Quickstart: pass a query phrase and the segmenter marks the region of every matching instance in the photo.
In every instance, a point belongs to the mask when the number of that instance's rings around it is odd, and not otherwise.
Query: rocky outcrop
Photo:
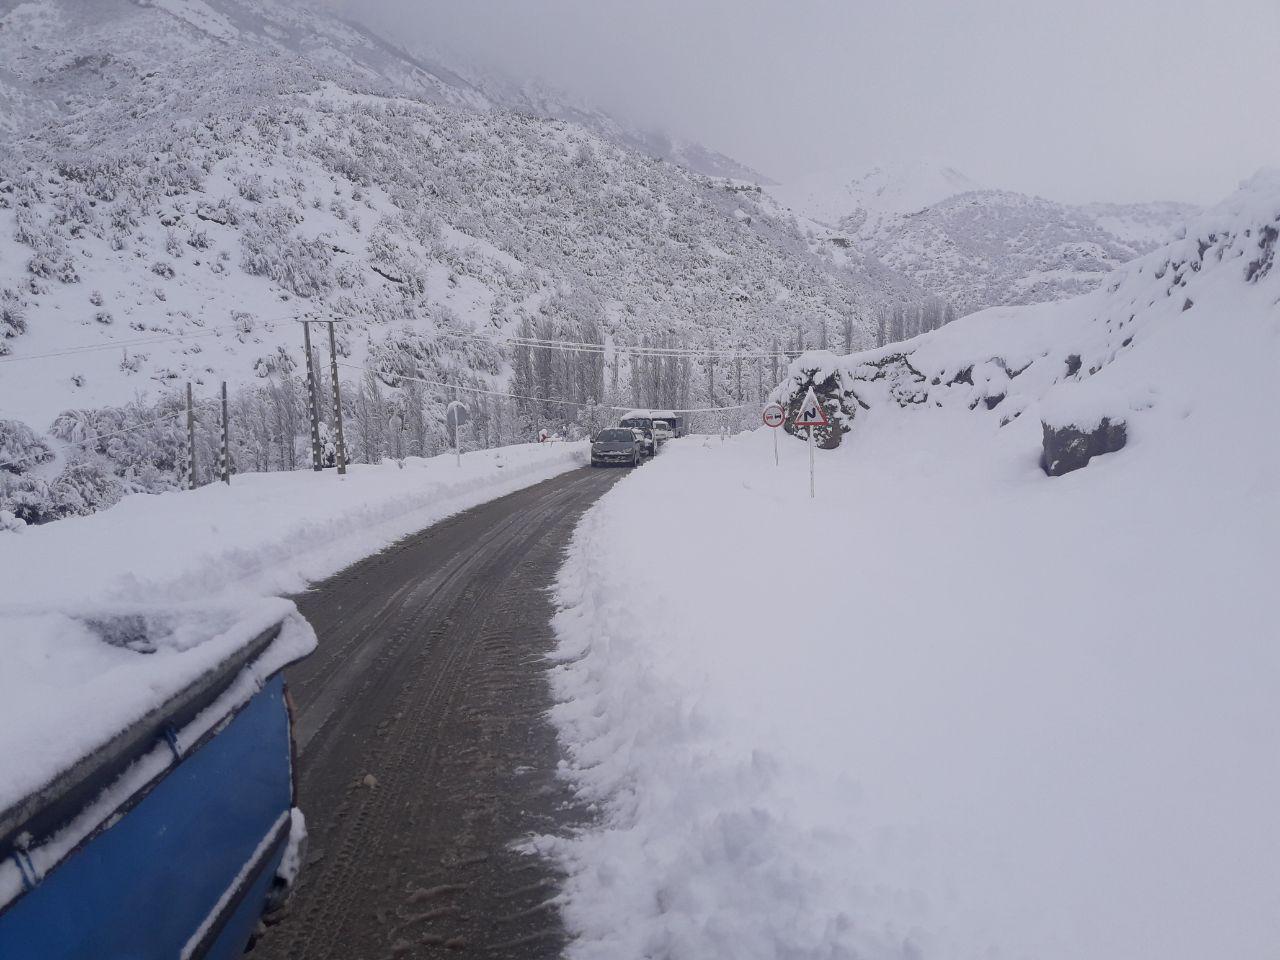
[[[1124,447],[1127,439],[1126,423],[1122,420],[1103,417],[1096,426],[1088,429],[1072,425],[1054,426],[1042,421],[1043,433],[1041,467],[1048,476],[1059,476],[1084,467],[1093,457],[1117,451]]]
[[[794,424],[808,390],[812,386],[828,420],[828,426],[813,428],[815,445],[824,450],[834,449],[840,445],[843,436],[850,428],[857,409],[857,403],[851,392],[844,389],[840,373],[815,364],[811,367],[805,367],[796,381],[799,385],[784,401],[786,412],[783,429],[791,435],[806,439],[808,428],[796,428]]]

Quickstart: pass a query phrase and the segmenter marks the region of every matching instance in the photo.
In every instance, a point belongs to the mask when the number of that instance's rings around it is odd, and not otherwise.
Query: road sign
[[[451,425],[456,427],[467,423],[469,419],[469,411],[465,404],[460,401],[455,400],[450,402],[447,407],[446,414],[447,422]]]
[[[796,427],[807,427],[810,465],[810,491],[811,499],[815,497],[814,434],[813,428],[819,426],[827,426],[829,422],[823,409],[816,396],[812,387],[810,387],[801,406],[800,412],[795,422]]]
[[[801,406],[800,412],[795,422],[796,427],[810,427],[827,426],[829,421],[822,406],[817,399],[812,387],[810,387]]]
[[[762,413],[763,422],[770,428],[781,427],[785,420],[785,410],[780,403],[771,402],[764,407]],[[776,467],[779,463],[778,433],[773,432],[775,460]]]
[[[453,428],[456,464],[460,467],[460,427],[469,420],[469,411],[465,404],[460,401],[454,400],[449,403],[446,409],[446,420]]]

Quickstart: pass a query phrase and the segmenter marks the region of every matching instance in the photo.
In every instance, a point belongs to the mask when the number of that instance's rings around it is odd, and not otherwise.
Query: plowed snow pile
[[[368,465],[353,464],[344,478],[333,470],[238,474],[230,486],[215,482],[194,490],[132,495],[101,513],[7,532],[0,526],[0,631],[10,614],[104,603],[144,605],[292,593],[451,515],[584,465],[586,454],[584,443],[522,444],[465,453],[457,465],[453,454]]]
[[[1280,551],[1280,270],[1272,266],[1280,215],[1280,176],[1261,176],[1172,245],[1121,269],[1098,292],[1059,304],[987,311],[905,344],[844,358],[812,354],[797,361],[779,394],[789,400],[811,380],[851,424],[839,448],[817,453],[818,499],[809,501],[806,448],[784,436],[780,469],[765,429],[734,438],[676,441],[651,465],[622,480],[583,520],[561,576],[556,720],[570,757],[565,769],[600,813],[595,826],[568,840],[543,841],[568,866],[567,919],[578,936],[573,957],[766,958],[782,957],[1270,960],[1280,942],[1280,648],[1273,604]],[[1126,423],[1126,446],[1052,478],[1041,467],[1043,424],[1091,429],[1104,416]]]

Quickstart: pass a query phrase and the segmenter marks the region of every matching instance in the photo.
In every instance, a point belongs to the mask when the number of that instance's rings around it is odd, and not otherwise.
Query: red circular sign
[[[774,428],[782,426],[785,418],[785,413],[784,409],[780,404],[774,403],[770,403],[764,407],[762,415],[764,425]]]

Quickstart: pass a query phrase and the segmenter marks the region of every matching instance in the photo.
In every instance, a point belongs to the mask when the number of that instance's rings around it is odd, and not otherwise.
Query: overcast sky
[[[841,177],[887,159],[928,159],[950,164],[980,182],[1068,200],[1218,199],[1262,165],[1280,166],[1280,0],[850,0],[845,3],[795,0],[330,0],[406,46],[426,45],[520,78],[538,77],[628,119],[700,142],[740,159],[780,181],[818,172]]]

